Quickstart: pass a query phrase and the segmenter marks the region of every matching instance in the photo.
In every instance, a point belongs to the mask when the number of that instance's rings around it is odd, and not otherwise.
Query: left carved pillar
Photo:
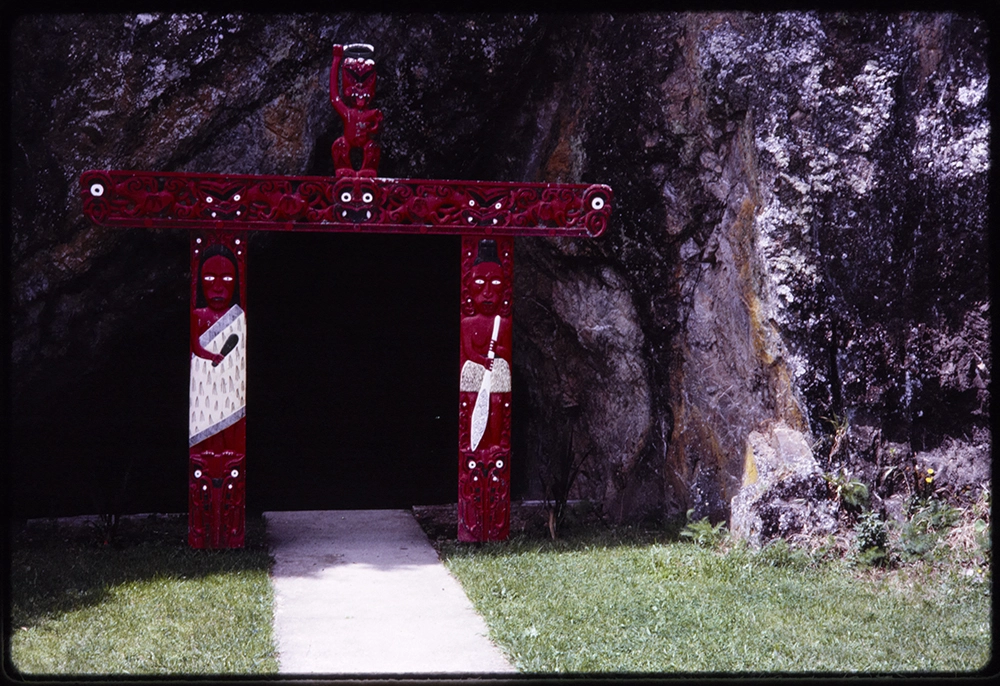
[[[246,231],[203,231],[191,233],[191,256],[189,427],[189,545],[194,548],[239,548],[245,544],[246,381],[247,373],[246,350],[247,325],[246,318]]]

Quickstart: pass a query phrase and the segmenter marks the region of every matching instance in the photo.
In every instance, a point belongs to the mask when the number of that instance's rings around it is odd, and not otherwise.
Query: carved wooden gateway
[[[606,185],[557,184],[379,178],[376,171],[381,153],[376,138],[383,114],[371,106],[375,92],[374,50],[369,44],[334,46],[330,82],[331,102],[343,121],[345,133],[333,143],[334,178],[92,170],[81,175],[84,214],[103,226],[187,229],[191,231],[190,367],[189,396],[189,545],[196,548],[242,547],[244,540],[246,465],[247,304],[246,239],[249,230],[441,234],[462,236],[458,481],[458,539],[464,541],[504,540],[508,536],[510,504],[511,370],[514,236],[599,236],[608,225],[613,191]],[[351,151],[361,162],[352,165]]]

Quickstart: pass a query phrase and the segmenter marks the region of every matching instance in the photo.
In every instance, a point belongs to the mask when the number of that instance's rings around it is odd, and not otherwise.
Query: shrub
[[[873,512],[867,512],[860,516],[854,530],[856,536],[855,547],[858,554],[857,562],[864,566],[882,566],[888,563],[889,559],[887,550],[888,534],[885,523],[880,514]]]

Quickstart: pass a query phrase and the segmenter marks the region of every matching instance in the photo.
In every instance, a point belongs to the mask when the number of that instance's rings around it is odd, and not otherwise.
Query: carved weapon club
[[[489,402],[491,390],[492,363],[495,357],[495,346],[497,341],[501,319],[500,315],[495,316],[491,340],[487,357],[490,362],[489,367],[485,370],[479,391],[476,400],[471,419],[471,450],[475,450],[485,432],[489,410]]]
[[[239,338],[237,334],[231,334],[225,342],[219,353],[223,358],[237,346]],[[222,361],[216,362],[213,361],[211,366],[216,367]]]

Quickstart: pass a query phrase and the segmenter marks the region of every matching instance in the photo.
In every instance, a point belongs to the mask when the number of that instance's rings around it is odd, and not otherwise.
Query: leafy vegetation
[[[103,520],[95,527],[69,529],[52,524],[27,529],[14,538],[10,572],[12,634],[9,646],[13,666],[24,675],[145,674],[258,674],[278,671],[271,629],[273,596],[269,579],[270,559],[265,546],[263,520],[248,520],[248,546],[241,550],[197,551],[186,547],[186,515],[121,520],[112,539]]]
[[[702,547],[711,548],[718,548],[728,539],[728,531],[724,520],[712,525],[707,517],[697,521],[691,521],[694,510],[690,509],[686,514],[688,523],[680,532],[680,536],[690,539],[694,543]]]
[[[900,537],[902,553],[905,560],[921,558],[931,553],[936,549],[941,538],[961,517],[961,511],[941,501],[932,499],[919,501],[912,505],[912,513],[909,519],[901,526]]]
[[[824,474],[824,478],[830,485],[834,492],[834,497],[848,512],[857,512],[867,507],[870,501],[870,496],[868,486],[857,479],[851,478],[842,473],[835,475]]]
[[[853,561],[863,566],[891,566],[928,558],[937,554],[948,554],[940,544],[961,521],[971,515],[971,528],[978,559],[988,564],[990,555],[989,488],[982,489],[980,500],[965,511],[947,504],[935,485],[935,469],[928,467],[915,466],[911,469],[899,470],[896,465],[886,470],[885,477],[898,471],[912,475],[912,486],[907,482],[909,495],[905,502],[903,520],[887,522],[883,512],[872,511],[868,485],[843,473],[823,475],[831,487],[833,497],[839,501],[848,521],[854,522],[853,532],[854,540]],[[965,548],[969,548],[967,534]]]
[[[862,564],[871,565],[884,565],[888,563],[889,557],[887,548],[888,538],[888,533],[885,522],[877,512],[868,512],[860,516],[854,530],[856,536],[855,541],[856,550],[859,555],[858,559]]]

